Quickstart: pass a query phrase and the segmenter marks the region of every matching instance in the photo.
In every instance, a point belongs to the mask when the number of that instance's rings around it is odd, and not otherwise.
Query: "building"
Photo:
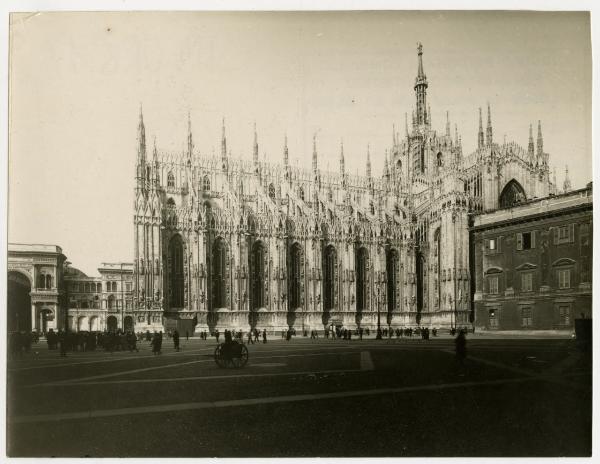
[[[592,189],[590,184],[587,188],[499,209],[493,212],[474,216],[471,229],[471,238],[473,258],[475,322],[476,328],[484,330],[553,329],[573,329],[575,317],[592,318]]]
[[[95,331],[125,329],[130,331],[134,328],[132,295],[133,275],[133,263],[103,263],[98,269],[100,276],[96,277],[90,277],[74,267],[69,266],[65,267],[65,290],[68,302],[68,326],[71,331]]]
[[[379,155],[385,158],[383,173],[376,175],[371,168],[371,153],[367,147],[365,176],[350,175],[345,168],[344,147],[340,145],[339,168],[335,173],[320,169],[317,138],[313,139],[311,170],[290,166],[286,139],[282,143],[281,165],[259,161],[259,144],[256,129],[249,159],[234,159],[228,151],[224,121],[219,155],[200,154],[194,146],[191,122],[188,117],[187,148],[183,154],[166,153],[146,144],[146,129],[141,110],[139,115],[135,188],[133,298],[136,330],[178,326],[181,331],[252,327],[269,330],[319,328],[333,324],[351,328],[383,325],[448,327],[473,322],[469,216],[558,193],[549,175],[549,155],[544,150],[541,123],[537,124],[537,144],[530,125],[527,149],[514,142],[494,142],[491,109],[488,103],[486,129],[479,109],[478,149],[465,156],[456,126],[452,136],[449,114],[441,131],[433,129],[427,98],[428,83],[423,64],[423,49],[418,45],[414,108],[402,134],[393,129],[389,149]]]
[[[66,319],[63,266],[66,260],[61,248],[54,245],[26,244],[8,244],[7,327],[8,331],[36,330],[45,332],[50,329],[56,330],[63,327]]]

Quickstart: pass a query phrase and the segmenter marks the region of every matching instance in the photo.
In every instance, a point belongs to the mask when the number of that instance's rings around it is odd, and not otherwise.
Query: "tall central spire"
[[[416,96],[416,121],[417,125],[423,125],[427,124],[427,115],[426,92],[428,85],[426,76],[424,72],[422,59],[423,49],[422,45],[419,41],[417,48],[418,54],[418,73],[415,82],[414,88]]]

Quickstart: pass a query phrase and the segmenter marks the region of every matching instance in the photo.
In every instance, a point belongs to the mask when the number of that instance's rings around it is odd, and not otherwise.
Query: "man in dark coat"
[[[466,341],[465,332],[462,330],[460,330],[457,337],[456,336],[455,343],[456,357],[461,367],[464,365],[464,361],[466,357]]]
[[[174,345],[174,349],[178,352],[180,351],[180,336],[177,330],[174,330],[173,334],[172,335]]]
[[[267,336],[266,329],[263,329],[262,336],[264,345],[265,344],[267,343]]]

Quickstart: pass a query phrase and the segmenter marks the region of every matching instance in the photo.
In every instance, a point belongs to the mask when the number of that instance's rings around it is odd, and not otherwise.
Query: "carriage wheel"
[[[248,354],[248,350],[246,346],[242,344],[240,351],[239,357],[236,357],[232,359],[233,365],[235,368],[239,368],[243,367],[247,364],[249,355]]]
[[[224,367],[223,359],[222,356],[221,345],[219,345],[215,348],[214,355],[214,359],[216,364],[220,367]]]

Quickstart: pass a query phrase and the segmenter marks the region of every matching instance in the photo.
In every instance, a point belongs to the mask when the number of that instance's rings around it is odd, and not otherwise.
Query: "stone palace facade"
[[[479,109],[478,149],[465,156],[456,127],[453,136],[449,120],[441,131],[433,129],[427,98],[428,85],[419,44],[414,108],[402,134],[394,130],[385,157],[383,173],[373,173],[367,150],[365,176],[354,176],[346,171],[343,146],[339,146],[339,170],[331,173],[320,168],[318,142],[314,137],[311,170],[290,166],[287,142],[282,143],[282,164],[272,164],[259,160],[256,130],[251,159],[234,159],[228,151],[225,124],[222,133],[220,154],[210,156],[195,150],[191,125],[188,119],[187,151],[180,155],[168,154],[148,145],[141,110],[138,129],[134,216],[133,310],[136,330],[171,328],[205,330],[254,327],[268,330],[321,328],[333,324],[347,327],[408,326],[422,325],[440,327],[466,325],[473,321],[469,241],[469,216],[556,193],[556,182],[549,179],[549,155],[544,151],[541,124],[537,128],[537,145],[530,125],[527,149],[513,142],[497,143],[494,138],[489,104],[485,131]]]

